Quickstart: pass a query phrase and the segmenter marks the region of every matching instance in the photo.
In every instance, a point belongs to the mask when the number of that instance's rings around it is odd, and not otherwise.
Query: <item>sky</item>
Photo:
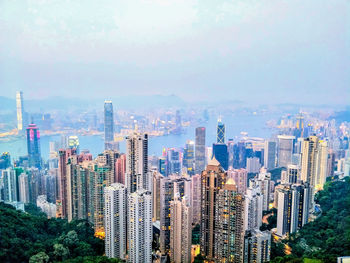
[[[83,0],[0,0],[0,96],[15,97],[16,90],[22,90],[27,99],[37,99],[53,96],[89,98],[103,98],[138,95],[175,95],[187,101],[236,100],[259,104],[274,103],[339,104],[348,105],[350,100],[350,0],[287,0],[136,0],[101,0],[97,1]]]

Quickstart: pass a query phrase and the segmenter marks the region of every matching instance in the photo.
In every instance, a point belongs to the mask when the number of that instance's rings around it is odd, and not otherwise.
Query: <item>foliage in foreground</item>
[[[39,262],[60,262],[82,256],[98,256],[103,254],[104,250],[104,246],[103,241],[95,237],[93,230],[88,222],[81,220],[73,221],[69,223],[65,220],[53,218],[47,220],[46,216],[33,206],[28,208],[29,213],[25,213],[17,210],[11,206],[0,202],[0,262],[28,262],[32,263]],[[88,262],[110,262],[108,261],[85,261]]]
[[[320,206],[323,214],[314,221],[307,224],[299,231],[291,235],[284,243],[288,243],[292,250],[292,255],[284,256],[282,243],[272,245],[272,253],[277,256],[271,262],[279,263],[290,262],[336,262],[337,257],[350,255],[350,178],[346,177],[342,182],[341,180],[326,183],[324,190],[317,193],[316,197],[316,201]],[[307,258],[309,260],[313,259],[315,261],[302,261]]]

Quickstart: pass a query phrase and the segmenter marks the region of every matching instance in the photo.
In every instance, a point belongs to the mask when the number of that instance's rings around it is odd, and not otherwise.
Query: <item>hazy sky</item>
[[[136,94],[174,94],[188,100],[230,99],[256,102],[331,103],[350,104],[350,0],[297,0],[235,0],[231,1],[217,0],[176,0],[112,1],[17,0],[12,1],[0,0],[0,95],[14,98],[16,90],[23,90],[26,98],[41,98],[49,96],[84,97],[112,97]]]

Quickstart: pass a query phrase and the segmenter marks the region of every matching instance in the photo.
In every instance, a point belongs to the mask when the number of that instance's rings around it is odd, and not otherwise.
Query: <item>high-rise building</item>
[[[205,135],[206,137],[205,127],[197,127],[195,131],[195,172],[196,174],[200,174],[205,168],[205,162],[206,164],[205,157]]]
[[[263,263],[268,262],[270,261],[271,243],[271,233],[268,231],[261,231],[258,229],[253,229],[255,230],[250,230],[246,232],[244,239],[244,262],[247,263]]]
[[[143,189],[140,189],[128,195],[128,219],[127,228],[128,236],[127,234],[128,244],[128,262],[134,263],[138,263],[142,262],[147,263],[152,263],[152,239],[153,235],[152,228],[152,193]]]
[[[171,148],[172,149],[168,149],[167,154],[167,166],[166,164],[167,170],[167,176],[177,174],[177,175],[181,175],[182,173],[182,168],[181,153],[179,149]]]
[[[183,165],[186,169],[187,173],[188,174],[192,176],[193,175],[195,171],[194,170],[194,141],[187,141],[186,144],[184,151],[183,161]]]
[[[265,141],[264,152],[264,165],[266,169],[270,170],[275,168],[276,164],[276,142],[267,140]]]
[[[217,128],[217,144],[225,144],[225,125],[221,120],[221,118],[218,119]]]
[[[104,103],[104,123],[105,143],[105,148],[106,150],[111,149],[113,149],[114,135],[114,123],[113,106],[112,101],[106,100]]]
[[[245,221],[244,219],[245,226],[245,230],[248,230],[259,229],[262,224],[263,210],[263,195],[261,194],[260,187],[257,185],[252,185],[247,189],[245,197]]]
[[[126,164],[126,155],[124,154],[120,154],[119,159],[118,157],[115,161],[115,182],[124,184],[125,186],[125,182]]]
[[[27,146],[29,163],[29,167],[41,168],[41,163],[40,142],[40,135],[39,130],[35,124],[30,124],[27,129]]]
[[[213,155],[217,161],[219,161],[220,164],[222,168],[226,171],[228,170],[228,156],[227,145],[225,144],[220,144],[216,143],[218,144],[213,144]]]
[[[231,262],[238,263],[243,262],[244,234],[244,197],[238,193],[236,185],[233,179],[229,178],[223,187],[219,192],[217,196],[217,205],[215,235],[215,259],[219,262]]]
[[[125,183],[128,189],[128,193],[132,193],[139,189],[150,189],[152,183],[152,179],[148,172],[148,135],[144,134],[134,133],[126,138],[126,166]]]
[[[56,205],[47,201],[47,196],[45,195],[39,195],[37,198],[36,202],[36,206],[42,210],[47,216],[49,218],[55,218],[56,216]]]
[[[292,184],[296,183],[300,181],[300,174],[299,170],[300,170],[298,166],[297,165],[289,164],[286,171],[282,171],[281,174],[281,183],[284,184]]]
[[[68,139],[68,147],[72,149],[73,148],[75,148],[77,153],[79,154],[79,140],[78,136],[69,136]]]
[[[1,194],[0,198],[5,201],[12,202],[14,202],[19,201],[18,194],[18,185],[16,176],[15,172],[12,168],[8,168],[4,170],[0,170],[1,174],[0,181],[1,179],[0,186],[4,189],[1,189],[2,194]]]
[[[9,152],[4,152],[0,157],[0,169],[6,169],[10,167],[11,165],[11,158]]]
[[[125,260],[127,252],[127,220],[127,198],[126,187],[122,184],[116,183],[104,188],[105,213],[104,216],[105,240],[105,253],[107,257],[112,258],[119,258]]]
[[[19,201],[23,202],[24,203],[29,203],[30,201],[29,183],[29,181],[28,174],[27,174],[23,172],[23,173],[20,174],[18,178],[19,184]]]
[[[158,161],[158,170],[163,176],[167,176],[166,165],[166,158],[164,157],[160,157]]]
[[[227,170],[227,175],[229,178],[233,178],[233,179],[236,184],[238,193],[244,194],[247,188],[247,170],[242,168],[243,169],[235,169],[229,168],[228,172]]]
[[[161,253],[165,255],[165,254],[169,253],[170,249],[170,202],[174,200],[175,194],[179,194],[180,198],[186,196],[190,203],[192,199],[191,196],[191,180],[188,178],[180,176],[171,176],[169,177],[165,177],[160,179],[160,249]]]
[[[292,159],[294,144],[295,137],[294,136],[280,135],[278,137],[278,167],[286,167],[290,164],[292,163]]]
[[[327,167],[328,149],[327,142],[321,140],[316,136],[311,136],[303,140],[302,154],[301,167],[301,180],[309,184],[310,185],[309,198],[309,208],[312,213],[314,206],[314,199],[315,191],[323,189],[323,186],[326,180],[327,174]]]
[[[16,94],[16,98],[17,116],[17,128],[19,132],[22,131],[25,126],[24,119],[24,114],[23,97],[23,93],[22,91],[18,91]]]
[[[257,157],[249,157],[251,158],[247,158],[247,172],[250,173],[258,173],[261,167],[259,160]]]
[[[160,202],[161,194],[161,180],[164,178],[162,174],[156,171],[152,171],[153,179],[153,186],[152,190],[153,202],[153,221],[161,220],[160,219],[160,208],[161,200]]]
[[[245,144],[244,142],[239,142],[233,146],[233,168],[238,169],[242,168],[246,168],[246,162],[247,156]]]
[[[89,191],[90,175],[89,170],[81,165],[82,161],[92,161],[92,155],[83,153],[79,155],[74,155],[70,156],[67,160],[66,167],[66,187],[67,205],[66,209],[68,222],[74,219],[88,219],[89,211]]]
[[[281,236],[281,237],[287,234],[293,233],[299,229],[308,222],[309,209],[308,205],[309,205],[308,197],[309,199],[309,188],[307,184],[302,185],[298,184],[289,185],[291,184],[278,186],[276,190],[277,206],[277,235]]]
[[[315,183],[314,183],[316,191],[323,190],[324,184],[325,184],[328,172],[328,142],[326,141],[320,140],[318,145],[317,162],[317,170],[315,179]]]
[[[177,196],[174,201],[170,201],[170,254],[171,262],[178,263],[190,263],[191,261],[192,230],[192,210],[186,197],[182,198],[182,200]]]
[[[67,203],[68,199],[67,194],[67,166],[68,158],[71,156],[76,154],[76,153],[75,149],[60,149],[59,152],[59,189],[60,189],[58,198],[56,203],[57,207],[57,217],[63,218],[67,218],[68,213],[67,210]]]
[[[215,236],[217,225],[217,220],[216,212],[218,208],[217,206],[218,204],[216,201],[219,191],[223,186],[226,181],[227,174],[220,165],[220,164],[214,157],[208,164],[206,168],[201,175],[201,199],[202,197],[201,206],[201,234],[200,243],[201,255],[205,257],[209,260],[214,260],[215,242]]]
[[[192,191],[192,208],[193,224],[196,225],[200,223],[201,211],[201,175],[199,174],[195,174],[195,175],[191,177],[192,182],[191,186],[192,188],[191,193]]]
[[[255,185],[258,186],[263,197],[263,211],[265,211],[269,210],[269,206],[271,198],[270,199],[271,191],[271,174],[269,173],[264,172],[260,172],[258,176],[252,180],[250,182],[251,185]]]

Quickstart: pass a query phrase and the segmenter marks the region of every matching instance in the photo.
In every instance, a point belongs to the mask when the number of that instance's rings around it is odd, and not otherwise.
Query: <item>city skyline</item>
[[[350,90],[350,4],[349,0],[322,1],[316,0],[223,0],[211,1],[189,0],[39,0],[0,0],[0,187],[0,262],[34,262],[177,263],[304,263],[308,262],[323,263],[346,262],[350,259]]]

